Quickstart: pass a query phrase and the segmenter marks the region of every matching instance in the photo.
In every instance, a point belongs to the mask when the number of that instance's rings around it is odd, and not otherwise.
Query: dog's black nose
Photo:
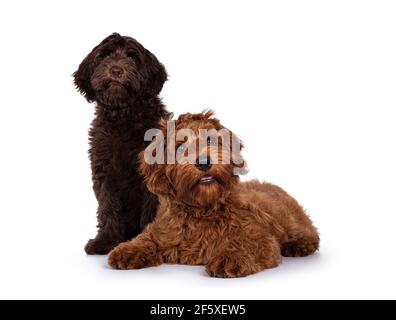
[[[119,67],[113,66],[110,70],[111,74],[114,76],[120,77],[123,73],[123,69]]]
[[[212,164],[211,162],[212,162],[210,157],[202,157],[200,158],[199,158],[195,165],[199,170],[205,172],[209,170],[211,168]]]

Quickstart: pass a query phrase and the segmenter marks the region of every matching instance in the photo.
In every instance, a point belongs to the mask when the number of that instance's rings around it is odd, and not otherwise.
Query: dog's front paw
[[[283,244],[281,250],[283,256],[288,257],[304,257],[312,254],[319,249],[319,239],[310,240],[304,239],[300,239],[293,242]]]
[[[120,241],[114,240],[109,240],[100,238],[97,238],[89,240],[84,249],[87,254],[90,255],[103,255],[107,254],[114,248],[115,248]]]
[[[251,257],[246,255],[231,254],[227,255],[218,256],[210,261],[206,267],[206,270],[209,275],[213,277],[224,278],[228,278],[243,277],[254,273],[254,261]]]
[[[131,269],[138,269],[143,268],[148,265],[148,262],[145,253],[137,248],[126,244],[121,244],[111,251],[108,258],[108,263],[112,268],[117,269],[124,269],[122,270]]]

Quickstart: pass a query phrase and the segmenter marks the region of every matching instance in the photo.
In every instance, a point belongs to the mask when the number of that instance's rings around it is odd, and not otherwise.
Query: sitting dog
[[[297,201],[280,188],[272,184],[255,181],[241,183],[235,173],[244,163],[233,161],[240,157],[239,151],[228,143],[224,133],[231,133],[223,127],[218,120],[212,118],[212,111],[200,114],[186,114],[179,117],[175,124],[176,130],[187,128],[193,131],[194,137],[186,142],[175,142],[176,155],[185,153],[187,143],[200,142],[195,163],[180,162],[173,164],[146,164],[144,152],[140,156],[140,169],[146,180],[149,189],[159,197],[160,203],[155,221],[146,226],[145,230],[133,240],[119,245],[110,254],[108,260],[110,266],[117,269],[135,269],[159,265],[163,263],[197,265],[205,265],[208,275],[216,277],[242,277],[270,268],[276,267],[281,261],[281,256],[300,257],[312,254],[319,248],[319,236],[311,221]],[[210,130],[215,137],[202,134],[202,129]],[[163,136],[167,136],[167,125],[162,121]],[[209,159],[208,155],[217,159],[217,163]],[[232,160],[226,163],[225,158]],[[168,154],[170,149],[165,146]]]
[[[144,136],[146,130],[157,127],[160,119],[168,114],[158,96],[167,78],[166,70],[156,57],[134,39],[114,33],[105,39],[88,54],[74,74],[74,83],[89,102],[96,102],[96,115],[89,134],[91,147],[89,152],[90,156],[94,191],[99,204],[97,213],[99,230],[96,238],[89,241],[84,249],[89,254],[106,254],[119,243],[132,239],[154,218],[158,202],[157,197],[148,191],[137,169],[138,155],[146,146]]]

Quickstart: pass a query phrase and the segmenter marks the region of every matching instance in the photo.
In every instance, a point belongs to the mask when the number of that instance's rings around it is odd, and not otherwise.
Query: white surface
[[[14,1],[0,3],[0,86],[1,90],[0,109],[0,195],[0,298],[220,298],[268,299],[274,298],[396,298],[395,256],[396,112],[396,3],[392,1],[196,1],[95,1]],[[201,111],[204,107],[213,107],[224,124],[239,134],[246,143],[245,156],[251,166],[248,178],[258,177],[279,184],[305,205],[320,230],[322,238],[321,253],[312,257],[285,261],[281,267],[243,279],[221,280],[208,278],[201,267],[171,266],[124,272],[109,270],[104,257],[87,257],[82,250],[87,240],[95,235],[96,202],[91,188],[87,132],[94,110],[73,88],[71,74],[91,48],[113,31],[134,36],[155,54],[167,67],[170,77],[162,93],[168,108],[176,113]]]

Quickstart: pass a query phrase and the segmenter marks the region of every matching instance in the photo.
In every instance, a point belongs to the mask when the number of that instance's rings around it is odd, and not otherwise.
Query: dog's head
[[[196,207],[207,207],[218,204],[228,196],[239,179],[238,173],[242,173],[245,163],[240,155],[242,145],[239,139],[230,131],[221,125],[217,119],[212,118],[213,112],[210,111],[198,114],[182,114],[171,126],[168,118],[161,121],[161,131],[145,151],[140,154],[140,170],[144,177],[150,191],[160,196],[167,196],[179,202]],[[162,159],[164,163],[154,163],[147,158],[153,155],[159,160],[158,154],[161,150],[165,153]]]
[[[156,57],[133,38],[124,36],[114,33],[102,41],[99,45],[95,47],[81,63],[77,71],[73,74],[75,84],[79,90],[86,98],[89,102],[96,101],[110,107],[122,107],[127,105],[138,97],[149,98],[158,95],[167,79],[167,74],[163,65],[158,61]]]

